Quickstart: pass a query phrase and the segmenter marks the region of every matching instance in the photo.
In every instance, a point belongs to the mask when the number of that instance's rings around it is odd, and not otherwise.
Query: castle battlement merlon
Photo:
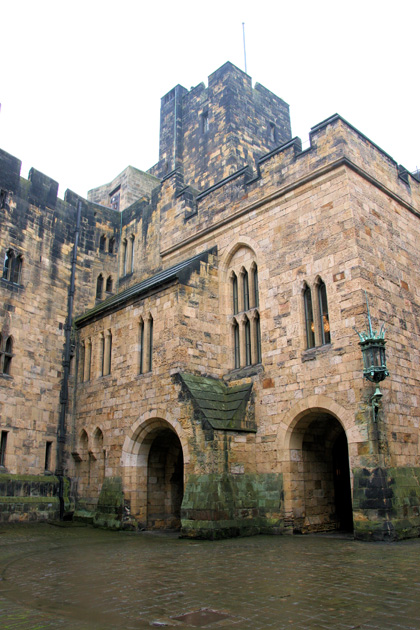
[[[244,167],[198,194],[195,200],[196,208],[186,206],[184,214],[179,207],[183,200],[174,194],[173,205],[179,204],[175,214],[179,222],[166,225],[162,214],[162,230],[161,253],[164,256],[208,233],[222,225],[235,219],[238,215],[254,210],[271,199],[281,198],[299,188],[306,182],[313,181],[340,167],[346,167],[368,180],[390,197],[415,214],[420,215],[420,182],[379,147],[337,113],[310,129],[310,147],[302,152],[300,138],[294,138],[259,158],[254,176],[249,176],[249,167]]]

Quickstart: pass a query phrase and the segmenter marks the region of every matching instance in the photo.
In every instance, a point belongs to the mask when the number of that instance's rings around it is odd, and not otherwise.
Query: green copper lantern
[[[366,298],[369,329],[365,332],[360,332],[356,331],[359,336],[360,340],[359,344],[361,347],[363,358],[363,373],[365,378],[374,383],[378,383],[384,380],[389,374],[386,364],[385,345],[385,331],[383,323],[379,332],[372,329],[372,325],[366,291]]]

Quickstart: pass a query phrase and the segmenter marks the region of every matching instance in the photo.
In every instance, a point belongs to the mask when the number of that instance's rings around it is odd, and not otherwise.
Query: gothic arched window
[[[249,282],[248,273],[245,269],[242,273],[243,291],[243,310],[245,311],[249,310]]]
[[[235,273],[233,273],[232,276],[232,287],[233,309],[233,314],[237,314],[239,312],[238,295],[238,281],[237,277]]]
[[[306,341],[306,345],[308,349],[315,347],[315,336],[314,331],[315,331],[313,314],[312,301],[311,291],[310,287],[306,285],[303,294],[304,303],[305,319]]]
[[[102,299],[103,285],[103,277],[100,273],[97,279],[96,292],[96,299]]]
[[[318,285],[318,299],[319,309],[320,325],[321,341],[322,345],[331,343],[330,328],[330,324],[329,319],[327,297],[326,286],[322,279]]]
[[[240,367],[240,340],[239,327],[238,323],[235,318],[233,325],[233,332],[234,354],[234,365],[235,369],[239,369]]]
[[[0,373],[10,376],[12,357],[13,359],[13,339],[10,335],[6,340],[3,349],[3,340],[0,334]]]
[[[249,319],[245,316],[244,326],[245,338],[245,356],[246,366],[247,366],[251,365],[252,361],[251,346],[251,328]]]

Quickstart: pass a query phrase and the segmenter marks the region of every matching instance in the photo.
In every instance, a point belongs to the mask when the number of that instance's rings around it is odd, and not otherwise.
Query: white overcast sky
[[[21,175],[27,177],[32,166],[59,182],[59,194],[62,198],[67,187],[85,197],[89,189],[110,181],[129,164],[145,171],[158,160],[160,98],[178,83],[189,89],[203,81],[227,60],[244,69],[242,22],[245,22],[248,75],[290,103],[293,134],[307,140],[310,128],[336,112],[340,114],[411,172],[420,166],[420,94],[418,62],[420,11],[420,0],[355,0],[351,2],[319,0],[258,1],[214,0],[209,2],[124,0],[0,0],[0,147],[23,161]]]

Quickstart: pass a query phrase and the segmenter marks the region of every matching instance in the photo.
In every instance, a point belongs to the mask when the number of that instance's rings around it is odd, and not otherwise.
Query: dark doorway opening
[[[348,447],[347,439],[344,431],[336,438],[332,451],[334,482],[334,492],[336,513],[339,529],[347,531],[353,531],[353,522],[350,475]]]
[[[148,459],[147,498],[147,527],[153,529],[181,529],[181,507],[183,496],[183,456],[181,443],[177,435],[171,429],[164,429],[157,434],[150,447]]]
[[[296,533],[310,533],[342,530],[353,531],[351,486],[347,438],[343,427],[337,418],[327,412],[311,411],[301,418],[295,427],[292,443],[293,455],[291,459],[291,485],[293,512],[293,528]]]

